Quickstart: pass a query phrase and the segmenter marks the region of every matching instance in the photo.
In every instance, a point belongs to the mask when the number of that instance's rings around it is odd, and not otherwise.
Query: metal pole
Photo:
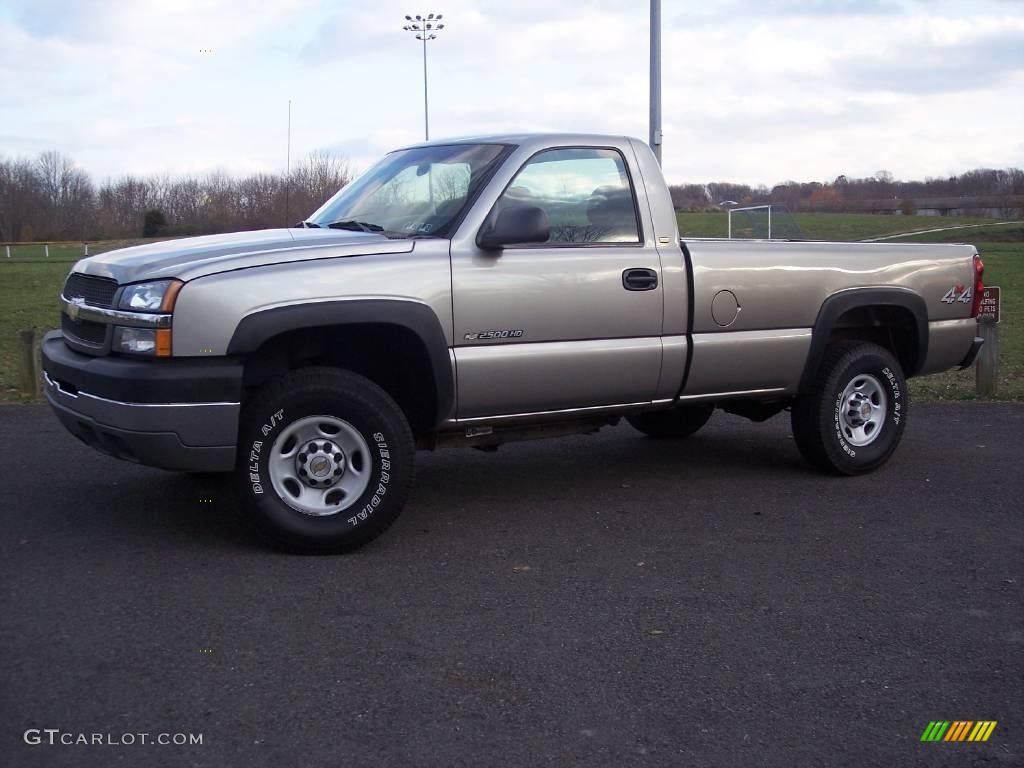
[[[285,227],[288,228],[290,219],[289,203],[290,183],[290,132],[291,100],[288,100],[287,138],[286,157],[285,201]]]
[[[770,205],[768,208],[768,217],[767,222],[768,236],[769,241],[772,237],[771,230],[771,214],[772,210]]]
[[[429,141],[429,128],[428,105],[428,90],[427,67],[427,39],[425,30],[422,36],[423,40],[423,62],[424,84],[424,110],[425,132],[425,140]]]
[[[976,365],[976,392],[979,397],[990,398],[996,394],[998,385],[999,333],[998,326],[991,317],[980,318],[977,327],[979,336],[985,340],[978,355]]]
[[[405,18],[408,23],[402,29],[413,34],[422,42],[423,70],[424,125],[425,140],[429,142],[429,98],[428,77],[427,42],[436,38],[438,33],[446,26],[439,21],[443,18],[443,14],[436,14],[431,13],[424,15],[406,15]]]
[[[727,234],[728,239],[732,239],[732,235],[731,220],[732,210],[730,209],[727,214],[728,224],[728,236]]]
[[[662,162],[661,97],[661,5],[660,0],[650,0],[650,92],[649,143],[659,164]]]
[[[44,244],[44,255],[47,259],[49,256],[49,244],[47,243],[48,244]]]
[[[8,259],[11,258],[10,249],[10,245],[5,245],[6,251],[6,256]]]

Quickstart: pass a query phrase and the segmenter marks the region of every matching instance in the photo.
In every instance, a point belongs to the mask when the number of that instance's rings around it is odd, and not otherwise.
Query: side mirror
[[[545,211],[539,207],[526,205],[516,205],[502,209],[492,224],[481,231],[477,239],[477,245],[484,250],[497,250],[507,245],[529,243],[544,243],[549,239],[550,229],[548,217]]]

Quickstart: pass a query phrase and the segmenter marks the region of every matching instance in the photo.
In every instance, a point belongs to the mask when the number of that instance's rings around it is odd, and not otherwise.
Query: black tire
[[[796,399],[791,412],[792,431],[798,448],[805,459],[813,465],[825,471],[847,475],[856,475],[874,471],[888,460],[898,445],[904,432],[909,404],[905,379],[900,364],[889,351],[873,343],[852,341],[834,344],[827,349],[813,387]],[[878,411],[885,419],[868,435],[860,436],[871,441],[861,445],[854,444],[855,433],[850,430],[848,414],[852,413],[849,399],[844,403],[843,396],[847,389],[873,380],[876,394],[884,395],[885,403],[877,402]]]
[[[372,541],[391,525],[403,509],[414,475],[414,440],[402,410],[386,392],[363,376],[337,369],[316,367],[298,370],[263,387],[245,406],[241,415],[238,465],[236,471],[238,493],[242,508],[264,538],[275,547],[296,553],[335,553],[351,551]],[[369,468],[368,484],[356,499],[337,502],[340,511],[319,516],[306,513],[291,505],[275,488],[268,463],[277,438],[302,419],[313,416],[325,416],[342,420],[364,439],[368,457],[358,456],[359,469]]]
[[[708,422],[714,410],[714,405],[709,403],[701,403],[678,406],[671,409],[641,413],[628,416],[627,420],[633,427],[652,438],[663,439],[679,439],[687,437],[697,432]]]

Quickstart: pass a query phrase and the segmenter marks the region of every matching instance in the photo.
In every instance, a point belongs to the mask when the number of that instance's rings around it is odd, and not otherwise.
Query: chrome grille
[[[117,282],[113,279],[73,272],[68,277],[64,287],[63,294],[68,299],[82,299],[87,304],[99,307],[108,308],[112,306],[114,295],[118,287]]]
[[[78,342],[94,346],[102,346],[106,341],[107,326],[103,324],[84,320],[73,320],[66,315],[62,315],[62,331],[65,337]]]

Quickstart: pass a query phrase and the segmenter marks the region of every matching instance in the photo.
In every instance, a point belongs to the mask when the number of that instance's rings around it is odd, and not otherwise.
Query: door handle
[[[622,280],[623,286],[626,290],[635,291],[647,291],[655,289],[658,284],[658,276],[656,271],[652,269],[642,268],[631,268],[625,270],[622,274]]]

